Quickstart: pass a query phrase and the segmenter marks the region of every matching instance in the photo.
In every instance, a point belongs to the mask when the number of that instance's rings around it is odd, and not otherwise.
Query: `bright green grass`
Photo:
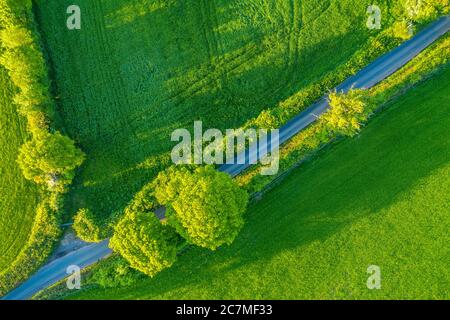
[[[192,248],[182,255],[173,268],[132,288],[110,289],[87,289],[69,297],[81,299],[97,298],[144,299],[179,299],[306,298],[326,299],[399,298],[425,299],[434,298],[450,298],[449,244],[450,240],[450,142],[448,138],[450,133],[450,67],[445,72],[417,88],[411,90],[370,123],[357,138],[345,140],[315,160],[298,169],[260,202],[250,207],[245,228],[233,245],[214,252]],[[368,290],[366,285],[368,265],[379,265],[382,273],[382,290]]]
[[[26,130],[25,120],[16,113],[16,107],[11,100],[13,93],[11,83],[5,70],[0,67],[0,272],[5,270],[11,262],[15,259],[26,242],[27,242],[35,214],[35,208],[38,202],[38,190],[32,183],[25,180],[16,162],[18,149],[28,137]]]
[[[166,1],[146,0],[78,0],[38,1],[36,11],[52,62],[64,124],[70,136],[77,140],[88,155],[88,159],[74,186],[68,201],[71,212],[80,207],[89,207],[100,217],[107,217],[112,211],[121,210],[136,192],[162,166],[166,166],[172,145],[170,134],[175,128],[192,128],[194,120],[202,119],[205,127],[222,129],[239,127],[262,110],[271,107],[347,62],[354,52],[367,43],[370,33],[365,26],[367,5],[374,1],[332,0],[171,0]],[[67,31],[66,26],[66,8],[72,4],[78,4],[82,11],[82,31]],[[389,24],[390,16],[386,14],[382,23]],[[386,9],[391,4],[380,4]]]

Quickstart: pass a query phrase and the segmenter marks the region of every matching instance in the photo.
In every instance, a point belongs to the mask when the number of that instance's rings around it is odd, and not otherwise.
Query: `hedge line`
[[[79,166],[84,159],[84,154],[76,148],[72,140],[56,131],[52,126],[56,113],[56,106],[51,94],[48,72],[32,10],[33,5],[31,0],[0,0],[0,62],[7,70],[11,80],[18,89],[14,102],[17,106],[19,113],[26,117],[29,131],[32,137],[21,149],[18,161],[25,177],[41,185],[41,202],[36,209],[36,215],[29,239],[13,263],[0,274],[0,296],[5,294],[27,278],[44,262],[51,253],[61,234],[59,226],[60,215],[63,199],[62,195],[66,190],[73,177],[75,168]]]
[[[51,197],[47,195],[37,207],[35,218],[29,240],[10,267],[0,274],[0,296],[5,294],[27,278],[42,264],[46,261],[47,257],[51,254],[61,234],[59,219],[59,212],[51,203]]]
[[[371,89],[364,92],[366,102],[365,111],[369,116],[374,114],[390,101],[408,89],[430,76],[442,67],[447,65],[450,60],[450,34],[446,36],[427,49],[405,66],[390,77]],[[272,184],[291,170],[315,154],[315,153],[341,136],[335,132],[331,132],[324,121],[318,121],[291,139],[280,151],[280,169],[277,176],[260,176],[258,168],[253,168],[237,178],[239,183],[247,189],[251,193],[260,193],[271,187]]]
[[[419,10],[412,16],[409,11],[411,4],[407,1],[398,4],[398,10],[403,10],[396,21],[388,28],[382,31],[369,40],[368,45],[358,51],[354,55],[344,66],[329,74],[322,80],[293,95],[274,108],[262,111],[258,117],[250,120],[245,124],[243,128],[278,128],[284,125],[294,116],[322,97],[324,93],[335,87],[367,65],[377,57],[400,44],[405,38],[403,34],[399,35],[399,29],[404,21],[413,26],[415,30],[436,19],[441,15],[448,14],[450,10],[449,0],[432,0],[422,5]],[[240,184],[246,187],[251,194],[260,192],[274,181],[326,145],[336,139],[340,135],[330,133],[323,122],[319,121],[300,133],[288,142],[280,151],[280,168],[278,176],[262,176],[258,174],[260,168],[253,168],[237,178]],[[398,79],[396,85],[389,89],[395,91],[411,82],[408,78],[414,79],[428,73],[435,67],[446,62],[447,52],[445,52],[446,40],[442,40],[439,45],[432,46],[402,70],[407,70],[408,66],[416,65],[421,67],[413,68],[417,75],[410,74],[401,76],[403,71],[398,72],[388,79]],[[370,100],[367,108],[375,108],[396,94],[382,86],[390,80],[386,80],[369,92]],[[420,59],[428,55],[433,55],[434,59],[430,64]],[[375,94],[375,89],[380,91]]]
[[[356,73],[382,54],[392,49],[412,35],[404,35],[410,31],[402,29],[411,26],[415,30],[420,28],[439,17],[441,15],[448,14],[450,10],[449,0],[431,0],[426,2],[421,3],[417,12],[413,15],[409,12],[414,2],[408,1],[399,4],[396,10],[403,11],[398,14],[397,20],[388,28],[376,33],[373,37],[369,39],[368,43],[354,54],[350,60],[336,70],[328,74],[318,82],[310,85],[283,101],[273,108],[263,110],[257,117],[249,120],[243,127],[244,129],[249,128],[278,128],[285,124],[296,115],[316,101],[326,92]]]

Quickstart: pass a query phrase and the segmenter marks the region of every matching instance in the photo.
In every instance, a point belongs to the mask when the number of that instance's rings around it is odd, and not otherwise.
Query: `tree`
[[[0,31],[0,41],[3,46],[8,49],[14,49],[18,47],[24,46],[28,46],[32,45],[34,41],[31,32],[25,28],[20,26],[13,25],[8,27],[5,29]]]
[[[328,129],[334,132],[347,136],[353,136],[357,134],[361,128],[364,121],[366,121],[368,116],[365,110],[366,104],[362,90],[356,90],[352,89],[347,93],[339,93],[335,91],[330,93],[329,98],[330,109],[321,117],[321,121],[323,121]]]
[[[92,272],[90,280],[98,284],[103,288],[124,287],[130,286],[135,284],[142,280],[144,280],[146,276],[142,273],[132,268],[129,264],[124,258],[119,255],[113,255],[113,256],[101,262],[101,266],[97,268]]]
[[[114,234],[110,241],[110,247],[128,261],[131,267],[144,273],[151,277],[163,270],[170,267],[176,260],[178,244],[180,239],[175,230],[169,226],[162,224],[153,213],[145,213],[127,210],[124,217],[119,221],[114,230]]]
[[[83,163],[85,157],[84,153],[75,146],[74,141],[58,132],[53,134],[45,132],[40,136],[34,138],[23,145],[20,149],[18,158],[18,162],[26,179],[34,181],[39,184],[46,184],[49,190],[62,192],[65,191],[65,186],[71,182],[74,176],[74,170]]]
[[[22,90],[27,89],[32,84],[38,82],[47,83],[47,72],[44,59],[40,51],[33,46],[26,46],[10,50],[6,50],[0,58],[0,63],[8,70],[11,79],[16,86]]]
[[[435,18],[440,14],[447,14],[450,9],[450,0],[406,0],[404,3],[404,9],[406,13],[407,18],[411,19],[418,22]]]
[[[0,0],[0,21],[4,25],[25,24],[29,17],[29,12],[31,12],[32,6],[32,2],[29,0]]]
[[[74,219],[73,229],[74,229],[78,237],[84,241],[89,242],[99,242],[106,238],[101,228],[95,218],[92,212],[88,209],[83,208],[78,211]]]
[[[244,223],[243,217],[248,201],[248,196],[229,175],[217,171],[211,166],[191,168],[184,167],[180,169],[174,167],[160,174],[154,184],[156,199],[167,208],[167,214],[168,224],[172,226],[189,242],[196,245],[214,250],[224,244],[231,244],[239,233]]]
[[[37,112],[45,112],[47,115],[51,114],[51,109],[52,101],[48,93],[47,87],[41,83],[35,82],[24,88],[18,93],[14,97],[14,101],[19,107],[19,112],[27,117],[30,113]]]
[[[414,26],[412,22],[405,20],[401,20],[403,21],[398,21],[393,24],[393,36],[402,40],[407,40],[411,38],[414,34]]]
[[[128,204],[128,209],[134,211],[142,212],[144,213],[151,212],[158,207],[158,203],[154,195],[153,183],[148,183],[137,193],[135,195],[133,199],[129,205]]]

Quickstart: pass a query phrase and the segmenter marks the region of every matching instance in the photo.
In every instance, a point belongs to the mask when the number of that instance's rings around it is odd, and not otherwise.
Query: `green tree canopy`
[[[9,72],[11,79],[16,86],[22,90],[26,89],[31,85],[37,82],[41,82],[47,84],[47,80],[46,77],[47,73],[44,60],[42,54],[34,46],[24,47],[26,46],[15,49],[5,51],[0,58],[0,62]]]
[[[0,41],[5,48],[10,49],[14,49],[18,47],[24,46],[28,46],[33,45],[34,41],[31,33],[32,32],[25,28],[20,26],[13,25],[8,27],[5,29],[0,31]]]
[[[180,169],[174,167],[160,174],[154,184],[156,199],[167,208],[167,218],[169,223],[189,242],[196,245],[214,250],[224,244],[231,244],[239,233],[244,223],[243,217],[248,201],[248,196],[229,175],[217,171],[211,166],[189,169],[185,167]]]
[[[18,158],[18,162],[26,178],[40,184],[47,184],[50,190],[61,189],[73,180],[74,170],[83,163],[85,157],[84,153],[75,146],[74,141],[58,132],[54,133],[44,133],[38,138],[34,138],[23,145],[20,149]]]
[[[79,238],[87,242],[99,242],[107,237],[102,233],[102,228],[96,220],[94,214],[88,209],[82,208],[76,213],[74,220],[73,228]]]
[[[404,0],[403,4],[406,16],[414,21],[418,21],[418,22],[432,18],[434,18],[441,14],[447,14],[450,9],[450,0]]]
[[[368,116],[366,113],[366,104],[362,90],[354,90],[350,90],[347,94],[335,92],[330,93],[329,98],[330,109],[321,117],[321,121],[323,121],[328,128],[330,130],[346,136],[353,136],[357,134],[361,128],[364,121],[366,121]]]
[[[0,0],[0,21],[4,25],[24,24],[29,18],[29,12],[31,11],[32,5],[31,0]]]
[[[119,221],[114,230],[114,234],[110,241],[110,247],[128,261],[131,267],[140,271],[152,277],[161,271],[171,266],[176,260],[177,250],[177,246],[180,239],[176,232],[172,227],[162,224],[153,213],[145,213],[126,210],[124,217]]]

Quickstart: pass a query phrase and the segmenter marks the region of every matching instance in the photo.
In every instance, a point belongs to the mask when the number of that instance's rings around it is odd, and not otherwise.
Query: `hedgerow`
[[[55,246],[61,234],[59,218],[60,218],[59,207],[55,205],[55,195],[45,195],[43,201],[37,206],[35,218],[29,239],[24,247],[13,263],[5,270],[0,275],[0,296],[5,294],[31,275],[39,265],[45,262],[47,258],[51,253]]]
[[[60,233],[59,224],[60,212],[63,200],[61,194],[65,193],[73,178],[76,170],[84,160],[84,154],[75,145],[73,141],[56,130],[52,126],[55,119],[56,107],[51,94],[47,68],[33,14],[31,0],[0,0],[0,62],[7,70],[11,81],[18,89],[14,99],[18,112],[26,117],[31,139],[20,148],[18,162],[26,178],[42,186],[41,195],[42,200],[36,211],[36,216],[29,240],[12,265],[0,275],[0,295],[4,294],[26,278],[41,264],[45,261],[59,237]]]
[[[95,268],[92,273],[87,280],[87,283],[94,283],[99,285],[104,288],[121,287],[125,287],[137,284],[138,282],[143,280],[147,277],[142,273],[132,268],[128,262],[124,258],[117,254],[116,254],[107,259],[100,262],[102,268]]]
[[[427,49],[405,66],[390,77],[371,89],[362,93],[365,101],[365,108],[364,112],[369,118],[378,110],[389,101],[397,96],[409,88],[415,85],[432,74],[441,67],[448,64],[450,57],[450,37],[448,35]],[[334,141],[341,136],[339,132],[331,132],[324,121],[317,121],[294,137],[281,148],[280,153],[280,169],[277,176],[265,176],[259,175],[259,168],[254,168],[237,177],[238,182],[251,193],[256,193],[261,192],[298,165],[312,156],[320,149]]]
[[[73,228],[79,238],[87,242],[99,242],[107,238],[108,234],[105,232],[106,228],[98,224],[92,212],[89,209],[83,208],[76,213],[74,220]]]

